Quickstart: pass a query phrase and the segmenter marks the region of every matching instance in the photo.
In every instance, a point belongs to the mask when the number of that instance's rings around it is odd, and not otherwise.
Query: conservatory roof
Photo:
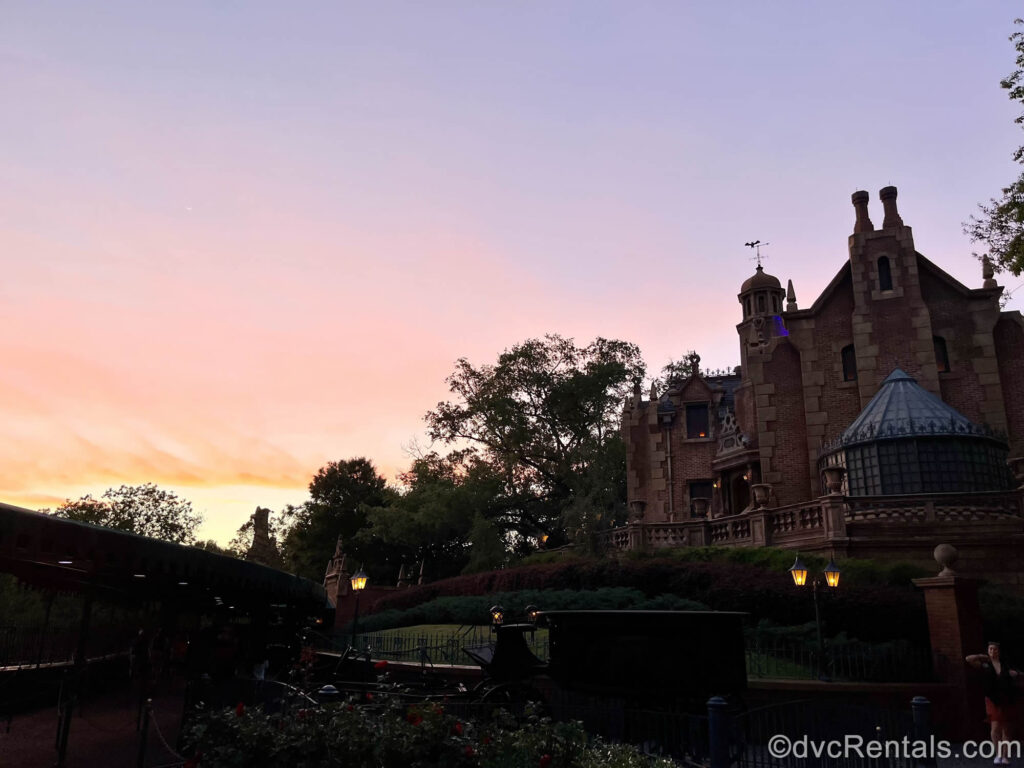
[[[919,385],[914,378],[901,369],[896,368],[886,378],[875,395],[859,415],[842,434],[839,440],[843,445],[880,439],[914,435],[953,436],[968,435],[995,437],[990,431],[975,424],[948,404]]]

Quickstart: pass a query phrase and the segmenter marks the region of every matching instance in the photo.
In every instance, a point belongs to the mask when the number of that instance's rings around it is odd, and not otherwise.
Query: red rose
[[[374,668],[380,670],[385,669],[388,665],[388,660],[380,660],[374,664]]]
[[[354,709],[354,705],[350,704],[347,707],[347,711],[353,711]]]
[[[407,715],[407,721],[411,724],[415,726],[419,725],[423,721],[423,717],[419,713],[413,712],[409,712]]]
[[[242,717],[245,712],[245,706],[243,702],[239,702],[236,707],[235,711],[236,717]]]
[[[368,700],[373,700],[374,697],[372,693],[367,692],[364,697]]]
[[[475,751],[472,746],[468,745],[464,748],[464,752],[467,757],[472,757],[475,755]]]
[[[457,735],[462,735],[464,730],[461,722],[456,722],[453,726],[453,732]]]
[[[539,762],[539,767],[542,768],[548,768],[548,767],[552,761],[552,756],[549,754],[545,754],[540,757]]]

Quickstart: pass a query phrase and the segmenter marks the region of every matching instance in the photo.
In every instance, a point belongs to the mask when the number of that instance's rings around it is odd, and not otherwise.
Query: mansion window
[[[706,438],[710,436],[709,409],[706,403],[699,404],[688,404],[686,407],[686,439]]]
[[[842,349],[841,354],[842,359],[843,377],[843,381],[853,381],[857,380],[857,367],[854,345],[848,345]]]
[[[936,360],[937,368],[939,372],[950,372],[950,367],[948,353],[945,339],[940,336],[933,336],[934,351]]]
[[[880,256],[877,262],[878,272],[878,285],[880,291],[889,291],[893,289],[890,261],[887,256]]]

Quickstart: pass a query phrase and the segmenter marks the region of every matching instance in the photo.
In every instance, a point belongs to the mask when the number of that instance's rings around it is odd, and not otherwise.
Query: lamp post
[[[351,577],[350,581],[351,587],[355,595],[355,604],[352,635],[352,646],[355,647],[358,633],[359,599],[361,592],[365,589],[367,582],[367,576],[362,567]]]
[[[822,680],[828,679],[824,674],[824,644],[818,597],[818,591],[822,579],[817,575],[812,578],[811,583],[814,606],[818,649],[818,677]],[[797,555],[793,565],[789,570],[794,582],[797,587],[805,587],[807,583],[808,570]],[[838,587],[841,572],[832,557],[823,572],[825,583],[830,590]]]
[[[491,615],[492,629],[495,631],[503,624],[505,611],[502,606],[496,604],[489,609],[490,617]]]

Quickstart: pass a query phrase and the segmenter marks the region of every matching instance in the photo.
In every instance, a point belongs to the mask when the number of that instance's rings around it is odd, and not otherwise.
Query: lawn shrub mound
[[[361,631],[369,632],[409,626],[447,624],[480,625],[489,622],[489,607],[499,603],[505,610],[509,621],[516,621],[525,617],[525,607],[535,605],[546,611],[569,610],[708,610],[706,605],[674,595],[664,594],[649,598],[641,590],[622,587],[607,587],[596,590],[529,590],[497,593],[488,595],[439,597],[404,610],[384,610],[360,620]]]
[[[573,561],[526,566],[461,576],[399,591],[376,601],[369,612],[406,611],[442,597],[483,596],[524,591],[597,590],[614,586],[638,590],[649,598],[672,595],[699,603],[711,609],[748,612],[754,620],[767,619],[782,625],[799,625],[813,619],[813,605],[809,588],[797,589],[786,571],[739,563],[687,561],[663,557],[643,559]],[[927,626],[923,597],[909,582],[903,587],[846,579],[837,591],[820,595],[823,617],[831,634],[843,631],[862,640],[885,640],[902,637],[918,642],[927,642]],[[535,604],[545,609],[543,596]]]

